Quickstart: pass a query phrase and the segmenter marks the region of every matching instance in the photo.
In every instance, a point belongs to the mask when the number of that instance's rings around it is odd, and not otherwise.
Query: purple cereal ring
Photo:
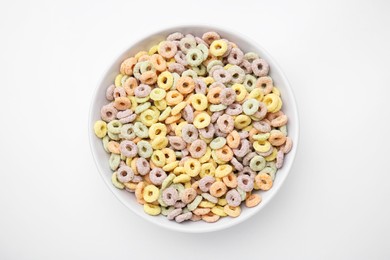
[[[256,76],[260,77],[268,75],[269,70],[269,66],[267,62],[265,60],[261,59],[255,59],[252,63],[251,67],[253,72]]]
[[[239,67],[243,69],[246,74],[250,74],[252,73],[252,69],[251,64],[248,60],[244,59],[241,63],[240,65],[239,63]]]
[[[191,143],[198,139],[198,131],[196,127],[194,125],[190,124],[186,124],[182,129],[182,139],[187,143]]]
[[[214,126],[215,132],[215,136],[220,137],[227,137],[228,134],[223,132],[219,129],[219,127],[217,123],[215,123]]]
[[[242,171],[244,167],[237,159],[238,158],[233,157],[230,162],[237,171]]]
[[[238,48],[232,48],[230,53],[227,59],[230,64],[237,65],[241,64],[242,60],[243,62],[244,55],[242,51]]]
[[[206,128],[199,129],[199,133],[201,137],[206,138],[206,139],[213,138],[215,131],[214,126],[213,124],[209,124]]]
[[[266,105],[262,102],[259,102],[259,107],[257,111],[253,114],[253,116],[260,120],[261,120],[265,117],[267,113],[267,109]]]
[[[198,45],[200,44],[204,44],[208,49],[209,47],[209,45],[202,39],[198,37],[195,37],[195,40]]]
[[[151,90],[151,87],[148,85],[144,84],[140,84],[139,86],[135,88],[134,92],[135,96],[141,98],[146,97],[150,94]]]
[[[115,88],[115,84],[114,86],[113,84],[109,86],[106,91],[106,99],[110,101],[113,101],[114,100],[114,96],[113,96]]]
[[[211,186],[215,181],[215,178],[211,176],[208,175],[199,180],[199,189],[204,192],[208,192]]]
[[[185,203],[181,201],[177,201],[173,206],[176,208],[183,208],[187,205]]]
[[[151,182],[156,185],[161,185],[167,176],[167,175],[163,169],[156,167],[150,171],[149,176]]]
[[[248,176],[252,179],[254,179],[256,175],[256,172],[251,169],[250,167],[246,166],[245,166],[243,170],[238,173],[239,176],[244,175]]]
[[[226,52],[221,56],[224,58],[224,64],[227,64],[228,63],[227,58],[229,55],[233,47],[232,43],[225,39],[221,39],[227,43],[227,48]]]
[[[235,99],[236,99],[236,95],[235,91],[231,88],[224,88],[220,93],[220,100],[221,104],[228,106],[234,103]]]
[[[189,105],[187,105],[182,111],[182,117],[189,123],[193,123],[194,117],[194,113],[193,108]]]
[[[124,88],[122,87],[116,87],[114,90],[113,97],[114,95],[114,98],[122,97],[126,97],[127,95],[127,94]]]
[[[138,183],[142,181],[143,181],[143,177],[139,175],[134,175],[133,179],[132,180],[133,183]]]
[[[162,195],[162,199],[164,203],[168,206],[172,206],[176,203],[179,198],[179,196],[178,192],[175,188],[171,187],[167,188],[168,189],[163,190]]]
[[[220,87],[222,90],[226,88],[226,86],[221,82],[216,82],[212,83],[209,87],[209,89],[215,88],[216,87]]]
[[[130,167],[126,165],[122,166],[117,170],[117,177],[118,181],[119,181],[123,183],[130,182],[134,177],[134,173]]]
[[[263,133],[269,133],[271,131],[271,127],[267,122],[263,121],[253,122],[253,127],[257,130]]]
[[[196,78],[195,80],[194,78],[195,86],[195,93],[197,93],[206,94],[207,88],[207,87],[206,83],[202,80],[198,78]]]
[[[228,204],[229,205],[233,207],[236,207],[240,205],[241,203],[241,197],[237,190],[235,189],[231,189],[226,193],[226,197],[225,197]]]
[[[234,118],[229,115],[225,114],[220,117],[219,117],[217,121],[218,129],[222,132],[227,134],[234,130]]]
[[[224,113],[224,111],[216,111],[218,112],[214,112],[211,117],[211,123],[215,123],[219,117],[223,115]]]
[[[240,139],[245,139],[249,137],[249,132],[247,131],[240,131],[242,132],[238,132],[238,133],[240,137]]]
[[[184,221],[188,220],[192,218],[192,212],[188,212],[181,214],[175,217],[175,221],[178,223],[180,223]]]
[[[137,145],[133,142],[128,140],[122,140],[120,144],[120,150],[123,156],[131,158],[136,156],[138,151]]]
[[[181,137],[177,136],[168,136],[168,140],[171,146],[176,150],[181,150],[185,149],[187,144],[186,143]]]
[[[125,109],[127,110],[121,111],[118,112],[116,117],[119,119],[125,118],[129,116],[133,113],[133,111],[129,109]]]
[[[206,153],[207,145],[205,141],[198,139],[191,143],[191,144],[188,150],[189,150],[190,153],[192,157],[197,159],[200,158]]]
[[[257,155],[257,153],[255,152],[251,152],[249,153],[244,157],[242,162],[244,166],[248,166],[250,162],[250,161],[253,157]],[[242,171],[241,169],[240,171]]]
[[[184,38],[184,35],[183,34],[179,32],[177,32],[170,34],[167,38],[168,41],[178,41],[183,38]]]
[[[271,146],[269,150],[265,152],[257,152],[257,154],[262,155],[260,156],[266,157],[272,154],[274,148]]]
[[[276,164],[275,164],[277,169],[279,169],[283,166],[284,158],[284,152],[282,151],[278,151],[276,159]]]
[[[209,74],[210,76],[213,75],[214,71],[221,69],[223,70],[224,68],[220,65],[216,65],[212,67],[211,67],[209,71]]]
[[[137,115],[138,114],[131,114],[130,116],[123,118],[119,119],[119,120],[122,124],[126,124],[132,122],[136,119]]]
[[[243,110],[241,105],[237,103],[232,103],[234,104],[229,105],[226,110],[226,114],[230,115],[232,116],[241,114]]]
[[[212,75],[215,81],[223,83],[227,83],[231,81],[232,77],[232,76],[229,71],[222,69],[218,69],[214,71],[213,71]]]
[[[186,55],[181,51],[178,51],[175,55],[175,57],[174,57],[177,63],[182,64],[180,65],[187,66],[188,64],[188,63],[186,59]]]
[[[185,68],[182,64],[178,63],[172,63],[168,65],[168,68],[169,72],[173,73],[175,72],[179,74],[180,75],[184,72]]]
[[[182,209],[181,208],[177,208],[173,210],[167,215],[167,219],[170,220],[176,219],[174,218],[182,213]]]
[[[116,114],[117,116],[118,110],[114,107],[113,106],[111,102],[110,104],[106,105],[101,108],[101,117],[103,121],[108,122],[109,122],[116,119]]]
[[[238,148],[234,149],[233,150],[234,155],[238,157],[243,157],[249,152],[249,148],[250,144],[248,140],[246,139],[242,139],[239,144]]]
[[[237,181],[238,187],[242,189],[243,191],[248,192],[252,191],[254,186],[254,178],[253,180],[250,176],[243,174],[244,175],[240,175],[237,177]]]
[[[136,168],[139,174],[141,175],[145,175],[150,172],[150,167],[149,163],[145,158],[141,157],[137,159],[136,164]]]

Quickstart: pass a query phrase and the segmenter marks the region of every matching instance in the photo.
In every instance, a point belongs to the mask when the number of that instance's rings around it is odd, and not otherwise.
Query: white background
[[[311,2],[251,1],[230,1],[61,1],[1,1],[0,6],[0,163],[0,259],[136,259],[166,259],[194,259],[198,254],[205,259],[236,259],[254,257],[258,259],[390,259],[390,209],[389,125],[390,17],[390,3],[386,1],[331,1]],[[93,162],[88,142],[87,120],[91,96],[98,81],[111,61],[135,40],[164,27],[198,22],[231,28],[254,38],[273,55],[286,74],[294,90],[299,108],[301,132],[298,153],[289,178],[272,202],[256,216],[244,223],[224,231],[206,234],[182,234],[156,227],[136,216],[122,205],[105,186]]]

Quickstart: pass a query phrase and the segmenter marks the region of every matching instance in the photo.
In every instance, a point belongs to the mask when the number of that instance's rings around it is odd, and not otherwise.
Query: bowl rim
[[[95,165],[103,181],[108,188],[123,205],[132,212],[149,222],[166,229],[187,233],[207,233],[226,229],[237,225],[244,222],[258,213],[267,206],[269,202],[273,199],[283,185],[290,173],[295,160],[296,154],[298,150],[300,135],[300,123],[298,109],[294,92],[289,81],[277,62],[266,49],[255,40],[247,35],[230,28],[225,28],[221,26],[198,23],[196,24],[190,24],[163,26],[151,31],[145,30],[141,36],[134,40],[129,41],[129,44],[111,60],[105,68],[101,76],[99,77],[91,98],[88,117],[88,138],[90,148]],[[184,29],[201,28],[213,31],[226,33],[234,35],[239,38],[250,42],[258,48],[267,57],[267,61],[272,61],[272,68],[278,71],[279,76],[285,84],[285,89],[291,98],[291,113],[293,113],[296,121],[296,131],[293,137],[294,143],[293,149],[289,154],[289,159],[291,162],[286,170],[286,174],[278,186],[272,188],[273,192],[269,196],[268,200],[264,201],[261,207],[251,208],[251,211],[247,214],[234,219],[236,221],[230,221],[223,225],[213,226],[212,222],[208,228],[198,229],[185,229],[180,225],[175,225],[169,226],[159,221],[154,221],[146,217],[145,213],[136,211],[127,206],[123,198],[114,192],[114,188],[112,184],[106,181],[103,171],[98,163],[98,156],[94,149],[92,143],[95,136],[93,129],[93,108],[95,101],[98,97],[98,94],[101,84],[107,76],[113,64],[122,56],[127,53],[132,47],[154,35],[167,31],[179,31]]]

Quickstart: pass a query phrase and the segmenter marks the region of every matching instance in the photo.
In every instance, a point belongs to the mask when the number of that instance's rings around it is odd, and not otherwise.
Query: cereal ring
[[[149,129],[148,132],[150,139],[153,139],[157,137],[157,136],[164,137],[167,135],[167,129],[166,125],[165,125],[161,123],[155,123],[157,124],[153,124]]]
[[[191,100],[191,104],[194,109],[198,111],[202,111],[207,109],[208,103],[207,97],[205,95],[201,94],[196,94],[192,96]]]
[[[230,63],[228,64],[238,65],[243,61],[244,55],[242,51],[240,49],[236,48],[232,48],[228,57],[227,60]]]
[[[137,172],[141,175],[145,175],[150,172],[150,167],[149,163],[146,159],[141,157],[136,160],[136,166]]]
[[[207,127],[210,124],[211,120],[210,116],[205,112],[201,112],[196,116],[195,117],[193,121],[193,125],[197,128],[199,129]]]
[[[257,194],[251,194],[246,200],[245,205],[250,208],[253,207],[257,206],[262,200],[261,196]]]
[[[209,52],[214,56],[218,57],[224,55],[228,49],[228,43],[222,40],[214,40],[210,45]],[[205,41],[207,42],[206,39]]]
[[[167,92],[166,97],[167,104],[171,106],[176,105],[183,101],[184,98],[182,94],[175,90],[170,90],[172,91]]]
[[[187,204],[192,202],[196,198],[197,194],[196,190],[192,188],[188,188],[184,190],[181,196],[182,203],[183,202]]]
[[[224,207],[224,211],[228,216],[233,217],[238,217],[241,213],[241,208],[239,207],[233,207],[229,205],[225,205]]]
[[[247,74],[244,79],[243,85],[247,91],[248,92],[249,92],[253,91],[256,87],[256,79],[257,81],[256,77],[253,76],[249,74]]]
[[[251,152],[249,153],[243,157],[242,161],[243,165],[248,166],[253,157],[254,157],[258,154],[255,152]]]
[[[123,155],[131,158],[136,156],[138,151],[137,145],[133,142],[128,140],[123,140],[120,144],[120,150]]]
[[[106,122],[111,122],[109,121],[115,120],[116,116],[118,112],[116,108],[113,106],[109,104],[102,107],[101,112],[101,116],[102,120]]]
[[[260,122],[254,122],[253,124],[254,128],[263,133],[269,133],[271,131],[271,127],[270,126],[267,122],[263,121],[258,121]]]
[[[250,117],[246,115],[238,115],[234,120],[234,127],[238,129],[243,129],[251,124],[251,120],[252,121]]]
[[[263,76],[265,77],[259,77],[257,81],[256,82],[256,88],[260,88],[263,91],[264,95],[270,94],[273,88],[273,82],[272,78],[268,76]]]
[[[220,165],[216,168],[215,173],[215,177],[218,178],[222,178],[228,175],[233,171],[233,167],[227,164],[222,164],[224,165]]]
[[[148,85],[144,84],[140,84],[139,86],[135,88],[134,93],[136,97],[142,97],[140,98],[146,97],[150,94],[151,90],[151,87]]]
[[[139,78],[139,80],[142,82],[140,83],[151,85],[155,84],[157,81],[157,75],[155,71],[147,71],[143,73],[142,74]]]
[[[209,189],[211,195],[218,198],[222,196],[226,193],[227,189],[226,185],[221,181],[217,181],[213,183],[212,183]]]
[[[219,149],[215,151],[217,152],[215,152],[218,159],[224,162],[226,162],[230,161],[233,157],[233,151],[226,145]]]
[[[161,168],[155,167],[157,168],[152,169],[149,174],[149,177],[152,183],[156,185],[161,185],[167,176],[167,174]]]
[[[177,136],[169,136],[168,139],[169,142],[172,147],[176,150],[182,150],[186,147],[186,143],[181,137]]]
[[[235,174],[233,173],[231,173],[226,176],[222,178],[222,180],[225,184],[227,187],[232,188],[236,188],[237,186],[237,178]]]
[[[182,117],[189,123],[193,123],[194,117],[194,112],[191,106],[189,105],[188,105],[183,109],[182,113]]]
[[[227,134],[233,131],[234,127],[234,118],[229,115],[225,114],[220,117],[219,117],[217,121],[218,129],[222,132]]]
[[[277,152],[276,163],[276,168],[279,169],[283,166],[284,157],[284,153],[283,151],[279,151]]]
[[[258,100],[254,99],[249,99],[245,101],[242,106],[243,110],[243,112],[247,115],[254,115],[257,111],[259,109],[260,103]]]
[[[187,220],[191,219],[193,214],[191,213],[193,212],[188,212],[181,214],[175,217],[175,221],[178,223],[180,223],[186,220]]]
[[[197,128],[194,125],[190,124],[186,124],[182,129],[182,139],[187,143],[191,143],[198,139],[198,132]]]
[[[176,63],[170,63],[168,66],[169,73],[170,71],[173,75],[175,73],[179,74],[182,74],[185,69],[185,68],[182,64]],[[175,84],[175,77],[174,79],[174,86]]]
[[[249,191],[253,190],[254,183],[253,179],[249,176],[245,174],[241,174],[243,175],[239,175],[237,178],[238,187],[244,191],[247,192],[251,192]]]
[[[94,126],[94,130],[95,134],[97,137],[102,138],[105,136],[106,136],[107,132],[107,126],[106,122],[98,120],[98,121],[95,122]]]
[[[179,32],[176,32],[171,34],[167,37],[168,42],[169,41],[178,41],[184,37],[184,35],[183,34]]]
[[[215,130],[213,124],[209,124],[206,128],[199,129],[199,135],[204,138],[212,138],[214,136]]]
[[[175,208],[177,209],[173,209],[169,214],[168,212],[167,218],[168,220],[172,220],[176,218],[175,217],[179,216],[182,212],[183,210],[180,208]]]
[[[179,92],[183,94],[187,94],[191,93],[194,89],[195,88],[195,84],[194,80],[190,77],[180,77],[178,81],[177,82],[176,87]]]
[[[221,104],[228,106],[234,103],[234,102],[236,98],[236,94],[234,90],[230,88],[224,88],[226,89],[222,89],[219,96]]]
[[[187,209],[191,211],[195,210],[201,202],[203,198],[203,197],[198,195],[192,202],[187,205]]]
[[[208,192],[210,189],[211,185],[215,182],[215,178],[211,176],[207,175],[206,176],[199,180],[199,189],[203,192]]]
[[[253,74],[254,74],[259,77],[265,76],[268,74],[269,70],[269,66],[267,62],[265,60],[261,59],[254,59],[251,66],[252,68]]]
[[[122,183],[130,182],[134,177],[134,173],[131,168],[126,165],[124,165],[119,168],[116,173],[118,181],[120,181]]]
[[[240,67],[236,65],[233,66],[227,69],[230,74],[232,75],[231,82],[234,83],[238,83],[240,84],[244,82],[245,75],[245,71]]]
[[[160,43],[158,49],[158,53],[163,57],[167,59],[174,57],[177,51],[177,46],[171,41],[165,41]]]
[[[156,205],[145,203],[144,205],[144,209],[145,213],[146,213],[153,216],[159,215],[161,212],[161,207]]]
[[[219,40],[220,38],[219,34],[215,32],[210,31],[212,32],[207,32],[202,35],[202,40],[209,45],[216,40]]]
[[[244,166],[234,157],[233,157],[230,162],[237,171],[242,171]]]
[[[216,82],[227,83],[231,81],[232,77],[232,76],[229,71],[222,69],[217,69],[212,72],[212,75]]]
[[[230,148],[235,149],[240,145],[240,140],[241,140],[239,135],[237,131],[235,130],[233,130],[227,137],[226,139],[227,143]]]
[[[248,140],[246,139],[241,139],[240,142],[239,146],[235,149],[233,149],[233,153],[238,157],[244,157],[249,151],[250,144]]]
[[[286,125],[288,120],[287,116],[283,114],[280,115],[275,118],[276,119],[271,120],[271,125],[274,127],[280,127]]]
[[[211,212],[207,213],[209,214],[202,215],[202,220],[208,223],[213,223],[219,220],[220,218],[220,216],[215,214]]]
[[[126,97],[126,92],[123,87],[115,87],[113,95],[114,99],[120,97]]]
[[[280,152],[281,151],[286,154],[290,152],[292,148],[292,139],[290,137],[286,137],[286,139],[285,144],[280,148]]]
[[[241,114],[243,110],[242,111],[242,106],[240,104],[234,103],[230,105],[229,105],[226,110],[226,114],[230,115],[231,116],[235,116]]]
[[[213,140],[210,144],[210,148],[214,149],[215,150],[222,148],[226,143],[226,139],[222,137],[218,137],[214,139]]]
[[[145,141],[142,140],[137,143],[138,153],[138,155],[144,158],[148,158],[152,156],[153,150],[149,142]]]
[[[203,57],[204,55],[202,51],[196,48],[194,48],[188,50],[186,56],[186,60],[188,64],[188,65],[193,66],[198,66],[202,63],[204,59]]]
[[[112,84],[107,88],[106,93],[106,99],[110,101],[113,101],[114,99],[114,92],[115,88],[116,88],[114,84]]]
[[[276,130],[272,130],[270,133],[269,142],[274,146],[280,146],[284,144],[286,140],[286,136],[280,131]]]
[[[131,76],[133,74],[133,70],[136,63],[137,63],[137,59],[133,57],[132,57],[123,61],[120,67],[120,71],[123,75],[124,74]]]
[[[110,141],[109,143],[108,141],[107,148],[109,151],[110,152],[116,154],[120,154],[119,143],[114,141]]]
[[[272,177],[265,173],[258,173],[260,174],[256,175],[255,180],[256,185],[260,188],[259,189],[267,191],[268,190],[272,187],[273,183]]]
[[[258,155],[259,156],[254,156],[250,161],[250,168],[254,171],[260,171],[265,167],[266,163],[265,159],[262,156]]]
[[[226,198],[228,205],[234,207],[238,207],[241,203],[241,197],[239,193],[238,193],[236,189],[230,189],[226,194]]]
[[[154,54],[150,57],[150,61],[151,63],[153,68],[154,68],[158,71],[162,72],[166,70],[166,62],[164,58],[160,55],[156,54]]]
[[[218,200],[217,198],[213,196],[208,193],[202,193],[201,196],[208,201],[215,204],[219,201]]]
[[[141,138],[147,138],[149,137],[149,133],[148,129],[145,125],[140,122],[135,122],[133,128],[133,130],[136,135],[137,136]]]
[[[214,125],[215,133],[215,135],[218,137],[225,137],[225,138],[227,137],[227,133],[222,132],[219,128],[218,124],[216,122]]]
[[[185,173],[189,175],[190,177],[194,177],[198,175],[199,174],[201,169],[201,165],[199,161],[195,159],[191,158],[188,158],[184,163],[184,165]]]
[[[189,50],[194,49],[196,46],[196,42],[194,38],[188,37],[184,37],[186,38],[182,38],[179,43],[180,50],[185,54],[187,54]]]
[[[198,139],[191,143],[191,144],[189,149],[188,149],[190,153],[193,158],[201,158],[206,152],[207,145],[205,141]]]

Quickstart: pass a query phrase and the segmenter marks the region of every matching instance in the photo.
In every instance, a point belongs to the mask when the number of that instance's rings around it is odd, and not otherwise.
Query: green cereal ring
[[[183,156],[182,152],[176,151],[175,154],[177,158],[182,158]]]
[[[121,80],[121,86],[124,86],[126,81],[129,77],[128,75],[124,75]]]
[[[210,105],[209,108],[211,112],[216,112],[224,110],[228,107],[222,104],[217,104],[219,105],[212,104],[214,105]]]
[[[214,139],[213,139],[209,145],[211,149],[217,150],[218,149],[222,148],[226,143],[227,142],[225,138],[223,137],[218,137]]]
[[[110,132],[114,134],[120,134],[122,126],[122,123],[118,120],[114,120],[110,121],[107,125],[107,129],[109,133]]]
[[[136,136],[133,128],[133,124],[126,124],[122,126],[120,137],[129,140],[133,140]]]
[[[191,67],[194,72],[195,70],[195,74],[196,72],[198,76],[203,76],[205,75],[207,71],[206,70],[206,66],[202,64],[200,65],[195,67]]]
[[[167,107],[161,114],[158,119],[159,121],[163,121],[167,118],[168,118],[170,114],[172,109],[171,107]]]
[[[187,70],[182,73],[182,77],[191,77],[192,79],[196,79],[198,76],[196,72],[190,69]]]
[[[149,132],[148,127],[147,127],[143,124],[140,122],[136,122],[133,127],[134,132],[138,137],[143,138],[148,138],[149,134],[148,132],[148,130]]]
[[[244,80],[243,84],[247,91],[250,92],[256,87],[256,81],[257,81],[256,77],[253,76],[249,74],[247,74],[244,79]]]
[[[149,96],[152,100],[157,101],[163,100],[164,99],[166,95],[166,91],[164,89],[160,88],[154,88],[151,92]]]
[[[148,96],[140,98],[141,97],[135,97],[135,101],[139,104],[145,103],[145,102],[149,101],[150,98],[149,95]]]
[[[266,161],[263,156],[257,155],[250,160],[250,168],[254,171],[260,171],[265,168],[266,162]]]
[[[243,110],[243,112],[247,115],[252,115],[256,113],[259,108],[260,104],[261,103],[257,100],[252,98],[245,101],[242,106]]]
[[[275,179],[276,171],[277,170],[275,170],[270,167],[266,167],[260,171],[259,174],[264,173],[268,174],[272,179],[273,180]]]
[[[110,140],[110,139],[106,134],[106,136],[102,138],[103,147],[106,152],[110,152],[109,151],[107,147],[108,143]]]
[[[252,136],[253,140],[258,141],[264,141],[268,140],[268,139],[270,135],[270,133],[266,133],[262,134],[256,134]]]
[[[150,61],[143,61],[145,62],[141,62],[140,69],[141,74],[142,74],[148,71],[155,71],[155,69]]]
[[[169,186],[177,190],[179,194],[179,198],[183,197],[182,196],[183,191],[184,193],[185,188],[183,184],[177,183],[176,184],[172,184]]]
[[[161,185],[161,190],[163,190],[168,187],[173,183],[173,179],[177,176],[176,175],[172,173],[168,175],[164,180]]]
[[[140,71],[140,67],[142,63],[143,62],[139,62],[137,63],[136,63],[133,69],[133,74],[136,79],[139,79],[141,75]]]
[[[188,51],[186,55],[186,59],[189,65],[192,66],[198,66],[202,63],[204,59],[204,55],[202,51],[200,49],[195,48],[188,50]]]
[[[125,188],[124,184],[118,181],[117,176],[117,172],[114,172],[112,175],[111,180],[114,186],[119,189],[123,189]]]
[[[213,67],[219,65],[223,67],[225,65],[221,62],[223,61],[217,60],[212,60],[214,61],[210,61],[207,65],[207,70],[209,73],[212,68]]]
[[[187,209],[190,211],[192,211],[196,209],[201,202],[203,198],[202,196],[198,195],[191,203],[187,204]]]
[[[166,216],[176,208],[172,206],[170,207],[163,206],[162,208],[161,206],[161,214],[165,216]],[[162,194],[161,192],[160,194]]]
[[[144,158],[148,158],[152,156],[153,150],[151,144],[149,142],[142,140],[137,143],[138,153],[138,155]]]
[[[174,72],[172,73],[173,79],[173,83],[171,88],[169,89],[171,90],[175,90],[176,88],[177,81],[180,79],[180,75],[178,73]]]
[[[234,65],[227,70],[229,71],[232,76],[231,82],[234,83],[243,83],[243,82],[245,78],[245,71],[240,67],[236,65]]]
[[[252,52],[249,52],[244,55],[244,59],[250,62],[250,63],[259,58],[259,57],[256,53]]]
[[[109,163],[111,170],[115,171],[119,166],[120,164],[120,155],[116,154],[111,153],[113,154],[110,155],[109,162]]]
[[[242,201],[244,201],[246,198],[246,192],[244,191],[239,187],[236,188],[236,189],[240,195]]]
[[[158,200],[159,204],[163,207],[167,207],[168,206],[163,200],[162,194],[164,193],[160,192],[159,195]]]
[[[209,50],[206,45],[201,43],[202,44],[198,44],[198,46],[196,48],[200,50],[202,52],[203,56],[203,60],[206,60],[209,54]]]
[[[281,131],[286,137],[288,135],[287,126],[288,125],[284,125],[280,127],[279,126],[279,131]]]
[[[111,140],[115,140],[116,141],[120,140],[119,134],[114,134],[110,132],[107,132],[108,135]]]
[[[151,107],[151,103],[150,102],[146,102],[141,105],[137,106],[134,112],[137,114],[139,114],[145,111],[150,107]]]

